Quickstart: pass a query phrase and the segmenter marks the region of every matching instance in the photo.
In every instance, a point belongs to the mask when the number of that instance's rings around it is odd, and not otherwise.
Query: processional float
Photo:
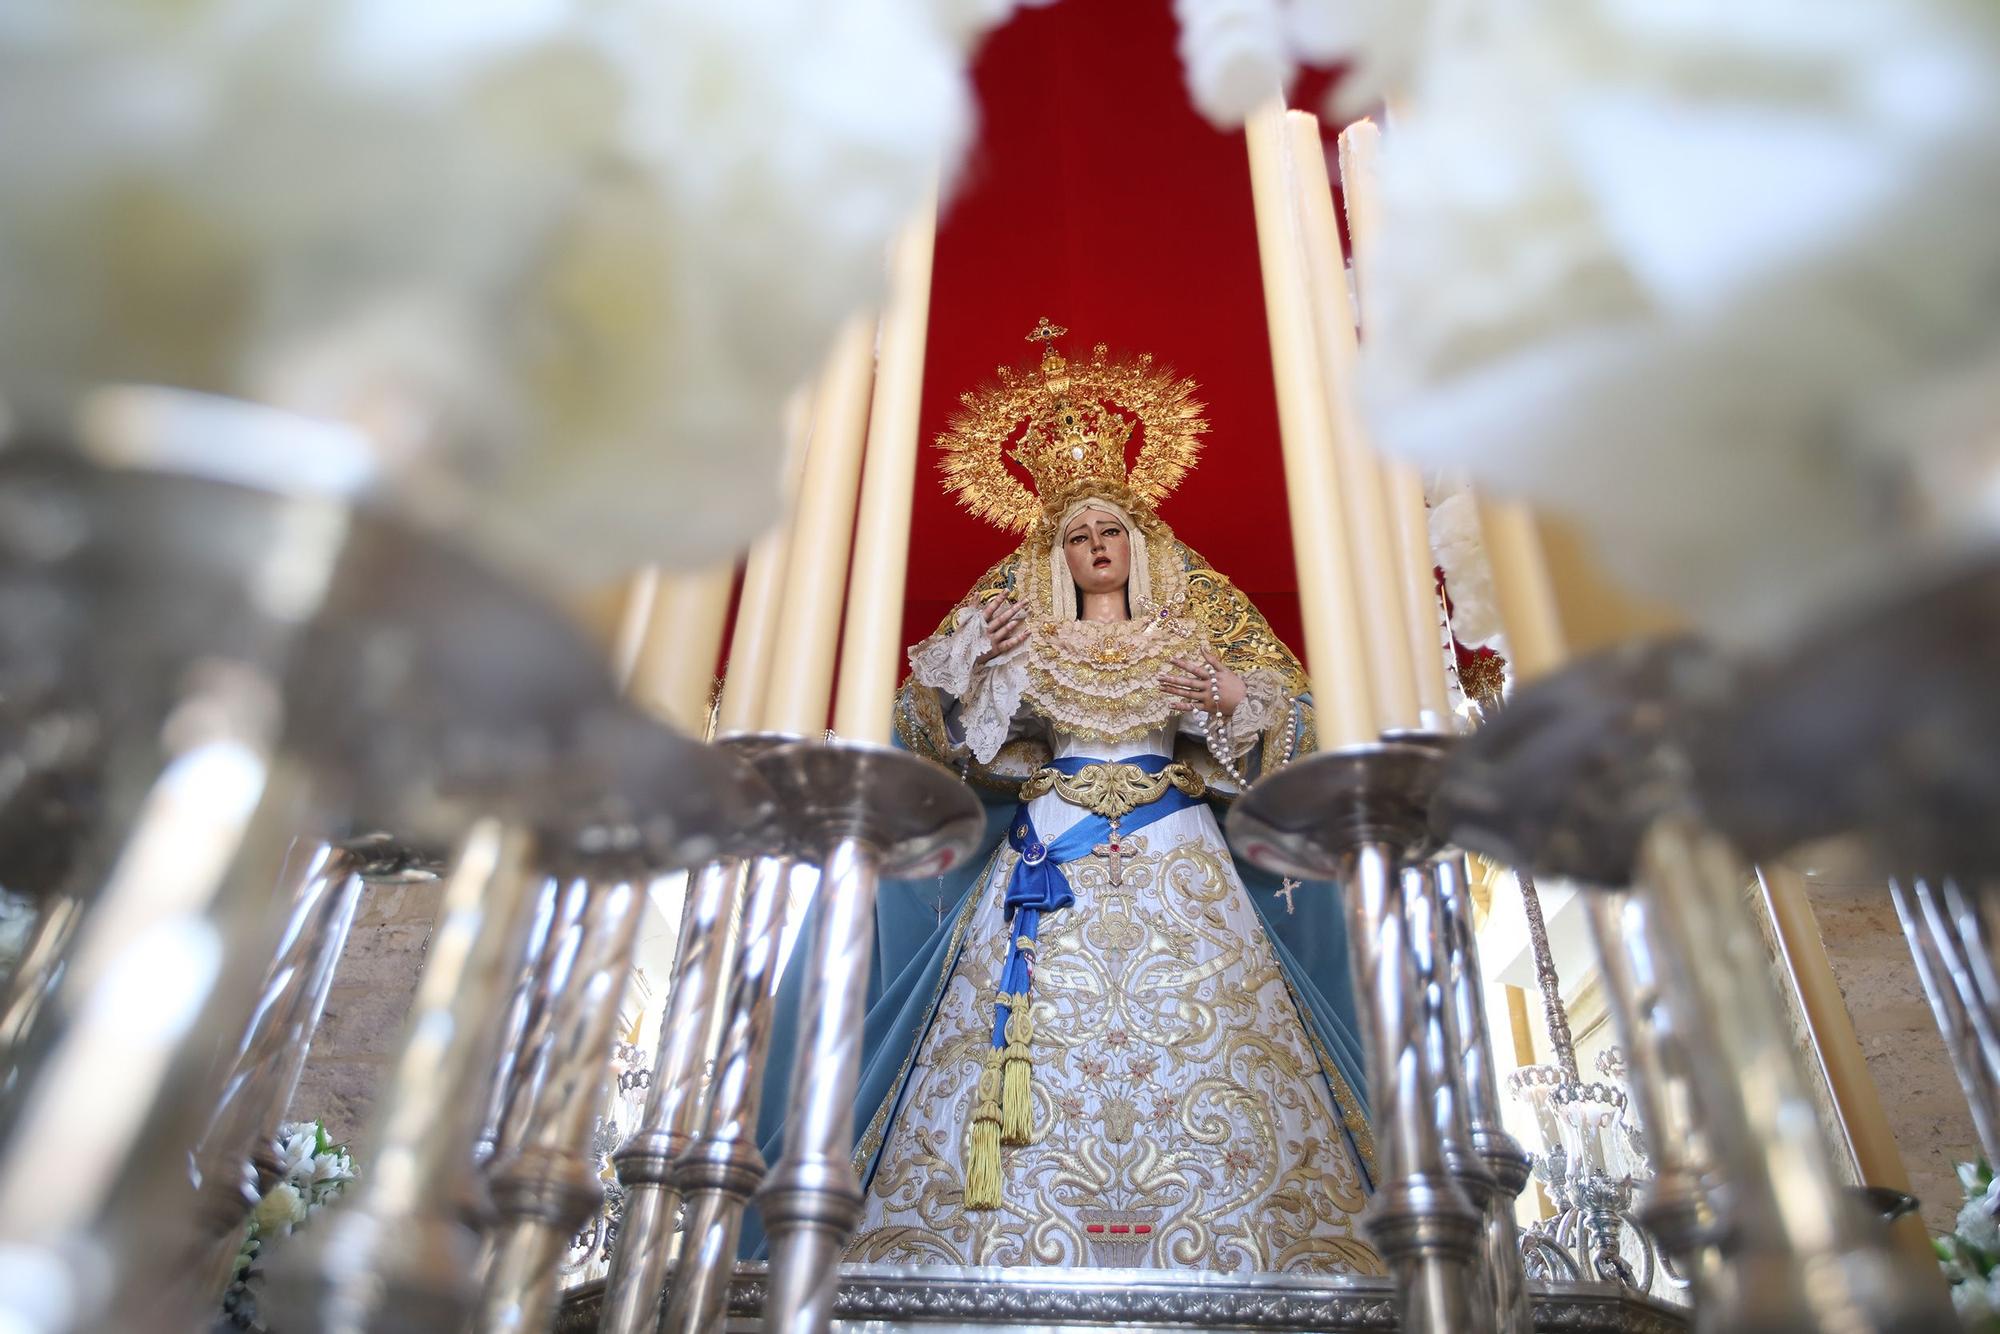
[[[5,829],[35,833],[33,883],[48,886],[36,940],[0,1008],[0,1315],[35,1334],[194,1328],[268,1167],[256,1158],[297,1071],[265,1060],[312,1026],[365,865],[449,846],[445,903],[380,1113],[366,1181],[271,1274],[270,1304],[297,1331],[540,1330],[554,1318],[559,1254],[600,1196],[586,1151],[642,900],[658,877],[688,872],[677,964],[641,1130],[617,1154],[626,1207],[599,1309],[606,1332],[722,1328],[746,1203],[757,1197],[771,1242],[762,1323],[786,1334],[832,1326],[841,1252],[859,1216],[852,1115],[875,890],[881,877],[937,873],[965,854],[982,823],[977,802],[949,772],[882,745],[896,670],[930,255],[928,222],[902,243],[878,357],[871,320],[846,331],[811,405],[793,413],[800,500],[788,532],[751,553],[715,745],[698,745],[631,704],[597,652],[530,596],[343,490],[249,468],[231,438],[331,431],[204,400],[123,392],[100,396],[69,438],[13,445],[0,458],[0,724],[25,767],[0,806]],[[1743,852],[1765,857],[1828,829],[1875,828],[1920,876],[1899,892],[1989,1120],[2000,1064],[1984,905],[1967,890],[1992,853],[1963,803],[1994,788],[1962,737],[1993,732],[1959,650],[2000,620],[1985,579],[1886,609],[1765,669],[1731,669],[1699,651],[1653,650],[1554,672],[1562,651],[1515,514],[1486,530],[1521,679],[1548,672],[1471,740],[1452,739],[1420,482],[1369,454],[1352,405],[1354,327],[1318,124],[1274,109],[1252,122],[1250,151],[1309,657],[1319,665],[1321,753],[1270,774],[1237,802],[1229,834],[1253,863],[1344,884],[1382,1167],[1366,1227],[1390,1268],[1400,1327],[1429,1334],[1524,1333],[1536,1325],[1513,1215],[1528,1159],[1502,1127],[1462,848],[1594,885],[1593,916],[1657,1171],[1646,1217],[1694,1276],[1702,1328],[1935,1330],[1951,1318],[1936,1277],[1909,1270],[1834,1183],[1740,899]],[[817,870],[821,897],[781,1158],[767,1166],[754,1140],[781,926],[794,865]],[[679,624],[704,687],[728,596],[713,583]],[[1350,232],[1367,247],[1367,126],[1343,140]],[[1936,670],[1939,702],[1858,707],[1911,660]],[[823,737],[844,578],[848,589],[833,737]],[[1849,722],[1829,734],[1788,726],[1802,699]],[[1869,656],[1889,631],[1908,659]]]

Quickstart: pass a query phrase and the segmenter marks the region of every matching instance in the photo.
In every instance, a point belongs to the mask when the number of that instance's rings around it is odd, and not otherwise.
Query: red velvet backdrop
[[[1200,465],[1161,509],[1176,533],[1239,584],[1296,650],[1302,646],[1244,139],[1211,129],[1189,106],[1165,0],[1070,0],[1020,12],[987,41],[975,66],[983,119],[969,168],[941,221],[934,274],[922,422],[925,453],[918,481],[904,642],[924,638],[975,578],[1019,540],[970,517],[938,489],[931,441],[943,429],[962,392],[990,379],[997,364],[1029,364],[1039,349],[1024,338],[1042,314],[1071,330],[1060,346],[1074,358],[1102,340],[1116,353],[1152,352],[1159,362],[1197,380],[1210,425]]]

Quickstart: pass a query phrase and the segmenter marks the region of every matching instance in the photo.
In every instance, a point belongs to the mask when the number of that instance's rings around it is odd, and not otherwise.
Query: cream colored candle
[[[1423,727],[1443,729],[1449,717],[1448,692],[1427,511],[1421,474],[1414,466],[1392,458],[1382,461],[1383,487],[1394,533],[1397,573],[1403,600],[1404,622]],[[1346,128],[1339,137],[1339,163],[1346,218],[1354,258],[1353,277],[1362,330],[1365,337],[1369,311],[1365,278],[1375,262],[1375,248],[1380,232],[1376,164],[1381,133],[1372,121],[1364,120]]]
[[[698,738],[706,732],[709,702],[733,584],[734,566],[730,564],[699,572],[647,571],[651,588],[645,634],[639,640],[626,690],[629,697],[682,731]]]
[[[786,564],[777,633],[773,645],[768,688],[760,729],[817,737],[826,722],[862,452],[874,373],[875,317],[858,314],[842,330],[816,393],[812,445],[807,456]]]
[[[1506,633],[1516,686],[1525,684],[1560,667],[1567,656],[1562,624],[1542,545],[1532,514],[1520,505],[1481,497],[1478,502],[1482,544],[1490,565],[1496,603]]]
[[[1369,668],[1374,720],[1378,731],[1415,728],[1419,722],[1415,674],[1410,655],[1400,556],[1387,506],[1380,462],[1366,438],[1353,392],[1356,345],[1353,312],[1318,118],[1302,111],[1287,112],[1285,125],[1300,218],[1319,361],[1343,505],[1339,527],[1348,545]]]
[[[1345,541],[1329,517],[1344,512],[1308,294],[1308,276],[1286,140],[1282,102],[1275,99],[1253,114],[1246,128],[1261,269],[1271,347],[1293,548],[1298,574],[1307,663],[1313,677],[1320,743],[1327,750],[1369,742],[1378,736],[1362,639],[1362,625]]]
[[[1414,465],[1386,459],[1383,470],[1399,547],[1399,570],[1403,580],[1405,617],[1423,727],[1436,731],[1449,730],[1450,713],[1441,612],[1436,583],[1436,563],[1429,535],[1429,517],[1421,474]]]
[[[848,740],[886,743],[890,740],[894,695],[904,662],[902,628],[935,238],[936,210],[934,195],[898,240],[892,261],[890,298],[883,321],[841,651],[840,677],[834,703],[834,730]]]
[[[781,608],[781,599],[799,486],[812,432],[811,393],[801,389],[786,405],[785,424],[787,446],[783,495],[784,511],[780,522],[753,545],[746,560],[717,719],[718,736],[755,731],[763,714]]]
[[[1363,119],[1343,129],[1338,140],[1339,166],[1350,240],[1354,252],[1355,283],[1364,331],[1368,306],[1368,279],[1377,254],[1376,243],[1380,233],[1380,210],[1377,189],[1377,166],[1381,132],[1372,120]]]

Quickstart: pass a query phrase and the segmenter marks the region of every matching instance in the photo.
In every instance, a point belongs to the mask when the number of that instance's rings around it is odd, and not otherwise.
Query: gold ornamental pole
[[[1447,732],[1450,713],[1440,616],[1422,475],[1414,465],[1395,459],[1381,459],[1382,481],[1397,549],[1396,565],[1404,606],[1404,623],[1415,680],[1420,724],[1425,730]],[[1364,337],[1370,308],[1366,281],[1380,233],[1376,165],[1381,133],[1373,121],[1363,120],[1342,130],[1338,142],[1340,176],[1354,264],[1353,279]]]
[[[907,575],[936,224],[935,190],[897,242],[891,265],[891,292],[883,320],[841,649],[840,676],[834,703],[834,730],[847,740],[889,742],[894,696],[903,661],[902,616]]]
[[[787,403],[785,417],[787,445],[783,499],[784,511],[779,524],[753,544],[746,560],[717,718],[717,736],[756,731],[763,714],[782,609],[781,605],[800,485],[813,430],[811,393],[801,388]]]
[[[842,329],[818,388],[814,407],[813,444],[807,456],[792,530],[761,730],[817,736],[825,729],[865,435],[874,373],[876,319],[871,315],[857,315]]]
[[[1307,292],[1309,285],[1298,214],[1294,207],[1282,101],[1275,99],[1252,115],[1246,128],[1260,262],[1271,346],[1293,547],[1297,567],[1307,662],[1311,673],[1321,746],[1330,750],[1370,742],[1379,735],[1352,566],[1343,536],[1326,518],[1345,512]]]
[[[1286,146],[1294,179],[1320,369],[1345,520],[1342,526],[1351,556],[1377,732],[1415,728],[1419,722],[1415,675],[1410,656],[1398,552],[1386,504],[1381,465],[1368,441],[1355,404],[1354,363],[1357,347],[1350,293],[1319,121],[1309,113],[1291,110],[1285,114]]]

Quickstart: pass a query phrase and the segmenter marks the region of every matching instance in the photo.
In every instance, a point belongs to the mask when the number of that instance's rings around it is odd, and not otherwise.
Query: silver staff
[[[479,1135],[474,1144],[474,1161],[484,1167],[497,1147],[507,1108],[508,1096],[513,1087],[541,977],[549,961],[549,945],[570,923],[558,924],[558,911],[580,911],[582,896],[565,893],[565,885],[559,878],[544,877],[537,892],[522,958],[518,962],[517,978],[507,1007],[494,1074]]]
[[[1495,1329],[1495,1308],[1475,1302],[1481,1256],[1481,1217],[1448,1170],[1443,1140],[1429,1095],[1426,1012],[1400,877],[1400,866],[1431,851],[1427,808],[1442,762],[1434,746],[1387,741],[1309,756],[1265,777],[1236,803],[1227,822],[1231,843],[1253,864],[1279,874],[1338,880],[1344,891],[1351,959],[1369,1057],[1369,1090],[1382,1171],[1363,1223],[1393,1272],[1402,1328],[1422,1334],[1474,1334]]]
[[[763,1327],[771,1334],[826,1334],[831,1328],[838,1261],[860,1217],[863,1200],[851,1161],[855,1145],[853,1102],[858,1084],[866,989],[873,946],[875,903],[880,877],[938,875],[971,853],[985,825],[979,801],[958,778],[934,763],[887,747],[845,741],[791,745],[766,756],[758,767],[795,823],[800,847],[820,853],[819,922],[802,966],[807,969],[800,1036],[789,1091],[784,1148],[759,1197],[770,1245],[769,1288]]]

